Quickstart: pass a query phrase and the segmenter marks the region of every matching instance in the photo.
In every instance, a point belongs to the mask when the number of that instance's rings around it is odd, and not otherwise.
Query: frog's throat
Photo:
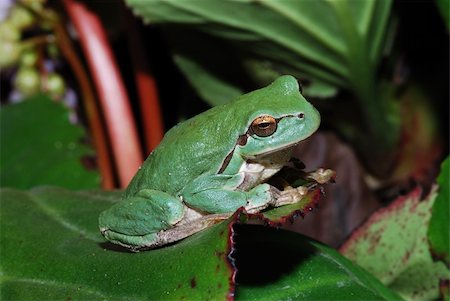
[[[247,159],[239,168],[239,173],[243,174],[244,178],[242,182],[238,188],[244,190],[252,189],[254,187],[259,184],[264,183],[283,168],[290,159],[292,154],[293,146],[292,144],[290,147],[285,147],[276,151],[255,156],[251,159]]]

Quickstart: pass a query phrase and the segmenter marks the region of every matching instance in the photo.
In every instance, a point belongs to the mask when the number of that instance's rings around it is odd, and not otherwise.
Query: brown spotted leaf
[[[387,207],[376,211],[363,226],[353,233],[349,239],[340,249],[341,253],[370,272],[404,298],[408,300],[430,300],[439,297],[439,283],[441,279],[448,279],[449,275],[448,268],[441,262],[434,262],[429,251],[427,236],[427,231],[433,203],[436,197],[436,188],[422,201],[421,197],[421,189],[417,188],[407,195],[400,197]]]
[[[450,227],[450,220],[449,222],[450,211],[449,196],[450,198],[449,187],[449,157],[441,164],[441,171],[439,177],[436,179],[439,186],[438,195],[432,209],[432,216],[428,231],[428,239],[430,243],[432,254],[435,259],[439,259],[449,264],[450,233],[449,235]]]

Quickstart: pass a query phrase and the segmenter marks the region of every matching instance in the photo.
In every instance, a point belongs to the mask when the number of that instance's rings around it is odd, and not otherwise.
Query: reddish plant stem
[[[137,89],[139,97],[140,110],[147,154],[149,154],[160,142],[164,134],[163,122],[160,109],[157,87],[146,57],[143,50],[145,49],[143,45],[141,36],[135,20],[131,14],[132,13],[126,13],[126,22],[128,30],[128,40],[132,61]]]
[[[99,97],[102,110],[104,114],[108,132],[110,138],[114,159],[117,169],[120,187],[125,187],[138,169],[143,160],[140,150],[140,146],[132,112],[129,103],[125,88],[113,56],[111,48],[107,39],[105,31],[98,17],[83,4],[75,0],[64,0],[63,3],[79,35],[82,48],[87,59]]]
[[[54,27],[57,42],[62,53],[69,64],[75,76],[80,87],[82,97],[93,142],[97,155],[99,168],[102,179],[102,188],[109,190],[114,188],[114,177],[111,157],[108,148],[108,143],[106,137],[105,131],[95,98],[93,89],[86,72],[80,60],[66,31],[62,24],[59,21]]]

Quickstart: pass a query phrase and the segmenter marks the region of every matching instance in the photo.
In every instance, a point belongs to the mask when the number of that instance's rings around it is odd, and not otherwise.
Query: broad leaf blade
[[[28,192],[6,189],[1,193],[1,218],[2,228],[0,242],[2,268],[1,289],[2,299],[43,300],[69,299],[158,300],[165,298],[173,300],[182,299],[225,299],[228,293],[231,272],[226,257],[228,245],[228,225],[224,223],[217,225],[173,246],[141,253],[130,253],[105,243],[98,230],[97,221],[99,212],[111,206],[113,200],[119,198],[108,193],[73,192],[57,188],[42,188]]]
[[[145,252],[131,253],[105,242],[99,233],[97,223],[98,214],[119,200],[120,192],[73,191],[52,187],[41,187],[27,192],[4,188],[0,193],[1,216],[0,251],[2,264],[0,281],[2,299],[42,300],[55,299],[122,300],[197,300],[234,298],[232,282],[234,272],[228,259],[236,250],[230,255],[230,242],[238,239],[237,253],[244,251],[251,256],[246,259],[239,257],[234,262],[243,274],[237,289],[237,298],[273,296],[278,299],[282,297],[295,298],[299,293],[319,299],[342,299],[342,294],[335,294],[336,285],[348,287],[355,299],[373,298],[393,300],[397,298],[369,275],[354,266],[334,251],[297,234],[260,226],[256,232],[245,231],[230,239],[231,227],[236,221],[244,222],[257,216],[238,213],[228,220],[205,230],[173,245]],[[257,257],[275,248],[297,256],[290,264],[295,272],[278,281],[257,287],[248,284],[257,278],[246,279],[244,265],[253,266]],[[262,258],[259,264],[269,274],[273,271],[270,262],[275,263],[284,256]],[[263,253],[264,245],[256,253],[254,247],[263,241],[268,248]],[[314,286],[317,280],[322,281],[320,285]]]
[[[90,188],[99,187],[99,176],[98,172],[86,169],[82,162],[83,157],[90,156],[94,154],[91,148],[81,142],[85,135],[84,129],[70,123],[68,110],[60,103],[56,103],[44,95],[40,95],[17,104],[3,106],[0,112],[0,131],[1,141],[0,172],[1,186],[5,186],[26,189],[37,185],[48,184],[61,186],[74,189]]]
[[[437,298],[439,294],[439,280],[449,278],[449,269],[441,262],[434,262],[429,251],[427,241],[427,229],[431,214],[431,210],[436,194],[434,189],[425,200],[421,200],[421,190],[417,188],[409,194],[399,198],[387,207],[381,209],[374,214],[370,218],[361,228],[357,230],[343,246],[340,251],[347,257],[363,267],[407,300],[428,300]]]
[[[401,298],[383,285],[379,281],[362,269],[344,258],[335,250],[296,233],[259,226],[241,226],[237,228],[236,246],[237,250],[235,255],[238,268],[236,296],[236,300],[391,300],[401,300]]]
[[[361,74],[374,73],[381,54],[384,37],[391,6],[391,0],[369,1],[296,1],[223,1],[199,0],[195,1],[127,0],[127,4],[132,8],[134,12],[148,22],[179,25],[180,28],[194,28],[214,36],[223,38],[237,49],[241,49],[251,57],[264,59],[288,68],[290,73],[300,78],[306,77],[312,81],[319,80],[323,85],[327,84],[336,87],[354,89],[363,81],[364,88],[372,85],[372,76],[361,78]],[[209,42],[205,40],[202,47],[209,48]],[[195,73],[188,73],[188,77],[194,78]]]
[[[203,99],[208,99],[209,103],[214,103],[214,105],[219,105],[227,103],[232,99],[244,93],[237,88],[218,78],[215,78],[213,74],[209,74],[206,70],[202,70],[202,66],[180,55],[177,56],[175,56],[175,60],[179,66],[181,70],[187,73],[192,72],[199,75],[190,83],[195,87],[199,94]],[[196,72],[201,70],[201,72]]]

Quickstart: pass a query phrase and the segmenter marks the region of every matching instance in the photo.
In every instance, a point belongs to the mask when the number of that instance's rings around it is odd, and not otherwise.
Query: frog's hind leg
[[[178,223],[184,218],[186,207],[180,199],[164,192],[148,189],[144,189],[134,196],[123,200],[100,214],[99,219],[99,225],[101,233],[111,242],[124,246],[132,250],[153,247],[160,245],[158,238],[161,232],[171,228]]]

